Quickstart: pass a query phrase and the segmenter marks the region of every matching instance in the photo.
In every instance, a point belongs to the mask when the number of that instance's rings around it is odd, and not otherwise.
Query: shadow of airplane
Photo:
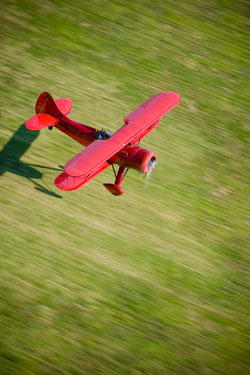
[[[50,188],[42,186],[42,185],[32,179],[37,179],[42,180],[43,174],[33,167],[42,168],[52,170],[57,170],[61,172],[62,168],[53,168],[47,167],[40,165],[24,163],[20,159],[29,148],[34,141],[39,135],[39,131],[28,131],[23,123],[13,135],[5,145],[0,154],[0,177],[6,172],[10,172],[17,175],[24,177],[36,185],[34,188],[44,193],[52,196],[57,198],[61,198],[63,197],[53,192]]]

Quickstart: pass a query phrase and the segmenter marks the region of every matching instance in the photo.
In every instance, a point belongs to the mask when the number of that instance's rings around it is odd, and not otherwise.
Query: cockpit
[[[112,135],[111,131],[107,130],[107,131],[103,129],[99,130],[98,130],[96,134],[95,138],[99,140],[103,139],[107,139],[111,137]]]

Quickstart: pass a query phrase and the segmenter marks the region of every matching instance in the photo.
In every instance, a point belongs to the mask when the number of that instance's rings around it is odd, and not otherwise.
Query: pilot
[[[112,133],[108,130],[109,131],[105,131],[104,129],[100,129],[102,130],[98,131],[96,138],[96,139],[100,140],[101,139],[106,139],[111,137],[112,135]]]

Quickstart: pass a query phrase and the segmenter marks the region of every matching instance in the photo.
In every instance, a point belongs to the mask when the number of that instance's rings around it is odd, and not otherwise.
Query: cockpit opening
[[[99,130],[98,130],[96,135],[95,138],[99,140],[103,139],[107,139],[111,137],[112,135],[111,131],[107,130],[107,131],[103,129]]]

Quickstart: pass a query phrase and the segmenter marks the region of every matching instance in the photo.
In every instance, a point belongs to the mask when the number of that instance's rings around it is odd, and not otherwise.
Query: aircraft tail
[[[37,100],[35,108],[36,114],[26,121],[26,127],[30,130],[38,130],[55,125],[59,122],[61,118],[69,114],[72,107],[72,101],[67,98],[62,98],[54,100],[51,95],[47,92],[43,92]]]

